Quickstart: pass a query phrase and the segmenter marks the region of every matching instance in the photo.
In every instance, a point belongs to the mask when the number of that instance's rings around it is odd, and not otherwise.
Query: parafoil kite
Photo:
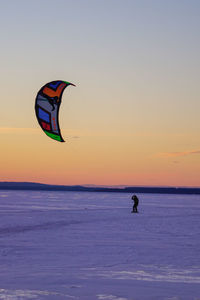
[[[55,140],[62,142],[64,142],[64,141],[61,134],[60,129],[58,117],[63,92],[66,87],[70,85],[75,86],[74,84],[65,81],[57,80],[58,81],[53,81],[46,84],[40,89],[36,97],[35,104],[35,110],[37,119],[41,127],[45,133],[46,135]]]

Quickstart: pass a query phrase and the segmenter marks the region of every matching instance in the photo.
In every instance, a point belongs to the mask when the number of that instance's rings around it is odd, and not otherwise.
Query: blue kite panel
[[[38,114],[39,118],[45,121],[50,123],[50,115],[49,114],[39,107],[38,110]]]
[[[62,84],[62,81],[55,81],[57,82],[52,82],[48,84],[48,86],[54,88],[52,89],[56,89],[61,82]]]

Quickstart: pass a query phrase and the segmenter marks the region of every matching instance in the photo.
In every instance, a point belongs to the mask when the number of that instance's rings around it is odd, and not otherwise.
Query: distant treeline
[[[115,187],[89,187],[76,185],[76,186],[53,185],[43,184],[38,183],[20,182],[0,182],[0,190],[27,190],[50,191],[72,191],[95,192],[99,192],[132,193],[147,193],[174,194],[200,194],[200,188],[175,187],[125,187],[121,188]]]

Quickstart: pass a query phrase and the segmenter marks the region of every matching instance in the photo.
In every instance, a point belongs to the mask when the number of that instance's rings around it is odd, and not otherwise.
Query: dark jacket
[[[137,196],[132,196],[132,200],[134,201],[134,205],[137,206],[139,202],[139,200]]]

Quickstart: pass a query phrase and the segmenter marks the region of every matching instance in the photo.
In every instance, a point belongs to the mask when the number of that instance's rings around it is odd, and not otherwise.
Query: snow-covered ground
[[[200,300],[200,196],[190,195],[170,195],[138,194],[140,200],[139,214],[131,214],[132,204],[130,194],[112,193],[60,192],[0,191],[0,299],[12,300],[17,299],[49,299],[130,300]]]

